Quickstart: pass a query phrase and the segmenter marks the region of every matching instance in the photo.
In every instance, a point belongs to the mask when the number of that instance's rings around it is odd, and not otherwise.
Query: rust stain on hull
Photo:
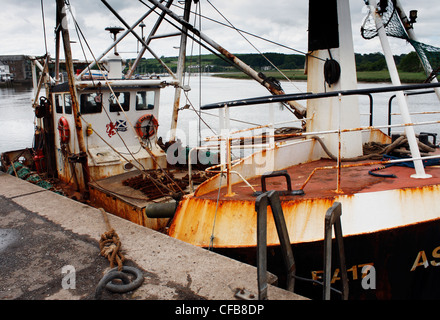
[[[136,224],[152,229],[159,231],[163,230],[167,226],[169,219],[165,218],[148,218],[145,211],[145,208],[137,208],[115,197],[106,194],[94,188],[91,188],[90,191],[91,200],[95,207],[102,207],[106,211],[124,219],[128,220]]]
[[[335,201],[341,202],[343,207],[343,235],[362,235],[420,223],[440,218],[440,170],[435,167],[426,167],[426,173],[433,175],[431,179],[411,179],[414,169],[400,166],[393,166],[385,169],[383,173],[394,173],[398,179],[374,177],[367,173],[376,166],[355,166],[342,169],[341,192],[336,192],[336,170],[319,170],[304,187],[305,195],[282,197],[282,206],[291,242],[298,243],[323,240],[325,214]],[[212,246],[216,248],[241,248],[256,246],[256,223],[255,200],[249,187],[242,183],[232,185],[235,196],[226,198],[226,188],[222,188],[217,202],[218,189],[206,193],[200,192],[184,197],[178,208],[169,230],[169,235],[197,246],[208,247],[213,236]],[[335,163],[330,160],[322,159],[317,161],[294,166],[287,169],[292,179],[292,190],[299,189],[312,171],[318,166],[326,167]],[[279,241],[269,206],[268,211],[268,245],[278,245]],[[267,184],[267,190],[285,190],[285,180],[273,178]],[[260,177],[247,181],[260,191]]]
[[[214,236],[213,247],[248,247],[256,245],[256,228],[257,218],[255,210],[255,200],[220,200],[218,204],[216,200],[196,198],[192,196],[188,196],[180,203],[168,233],[171,236],[198,246],[206,247],[210,244],[211,236]],[[305,237],[310,237],[309,226],[320,226],[324,228],[324,216],[326,211],[333,203],[334,199],[325,198],[321,199],[310,199],[303,201],[283,201],[282,205],[289,233],[292,241]],[[270,208],[268,206],[268,245],[275,245],[279,244],[275,225]]]

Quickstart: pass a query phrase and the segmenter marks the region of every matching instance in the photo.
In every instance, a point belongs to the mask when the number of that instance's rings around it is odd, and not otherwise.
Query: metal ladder
[[[293,194],[290,185],[290,177],[285,170],[263,175],[262,182],[268,177],[285,176],[288,187],[287,192],[271,191],[265,191],[265,184],[263,184],[263,192],[260,192],[256,200],[255,207],[257,214],[257,263],[258,285],[258,299],[263,300],[267,300],[267,208],[269,204],[271,207],[281,247],[285,269],[287,273],[287,290],[294,292],[296,274],[296,267],[290,240],[286,225],[279,195]],[[342,214],[341,203],[335,202],[332,207],[328,209],[325,216],[324,245],[324,272],[323,291],[323,300],[329,300],[331,288],[330,284],[331,280],[332,250],[332,228],[334,227],[340,269],[341,273],[342,287],[341,295],[343,300],[348,300],[348,278],[345,260],[345,252],[343,243],[342,228],[340,218]]]
[[[287,290],[293,292],[294,290],[296,268],[292,250],[289,237],[287,230],[279,196],[277,191],[270,191],[264,193],[257,197],[255,207],[257,214],[257,262],[258,284],[258,296],[259,300],[267,300],[267,207],[270,203],[281,247],[284,262],[287,273]]]
[[[332,227],[334,227],[336,244],[338,252],[339,264],[341,274],[342,286],[341,296],[343,300],[347,300],[349,291],[348,284],[348,278],[345,259],[345,251],[343,242],[342,227],[340,218],[342,214],[342,208],[341,203],[335,202],[327,211],[325,217],[324,253],[324,258],[323,299],[326,300],[330,300],[331,281],[332,249]]]

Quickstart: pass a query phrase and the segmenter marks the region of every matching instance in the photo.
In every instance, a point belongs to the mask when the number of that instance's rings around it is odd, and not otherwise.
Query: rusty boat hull
[[[440,280],[440,244],[438,240],[438,233],[440,229],[440,219],[407,226],[365,234],[344,237],[344,242],[349,284],[349,300],[417,300],[440,299],[440,289],[437,284]],[[324,244],[322,240],[308,243],[293,244],[292,248],[296,265],[296,275],[304,280],[295,280],[295,292],[312,299],[323,299],[323,286],[309,280],[323,282],[323,266]],[[286,275],[280,246],[275,245],[268,248],[268,270],[279,277],[279,286],[284,287]],[[256,261],[256,247],[247,248],[215,248],[213,251],[253,265]],[[341,290],[341,273],[336,262],[332,268],[331,287],[337,290]],[[341,299],[341,295],[333,291],[331,298],[335,300]],[[371,271],[374,266],[375,278],[366,276]],[[337,261],[337,254],[333,254],[332,261]]]
[[[391,299],[440,298],[440,290],[436,284],[440,275],[440,244],[437,238],[440,228],[440,169],[435,165],[425,167],[426,173],[433,177],[426,179],[413,179],[414,169],[405,165],[394,165],[382,170],[381,174],[395,175],[396,179],[368,174],[379,166],[375,161],[348,162],[343,164],[339,176],[336,161],[321,158],[300,163],[286,169],[290,176],[293,190],[303,190],[304,194],[281,196],[281,204],[293,251],[297,276],[305,279],[322,281],[324,225],[326,211],[337,201],[342,205],[341,223],[344,240],[346,264],[349,277],[349,299]],[[211,191],[209,185],[220,185],[219,177],[201,185],[195,193],[184,197],[178,207],[168,232],[170,236],[220,253],[242,261],[255,265],[257,248],[257,213],[255,209],[256,196],[249,186],[259,189],[261,185],[261,176],[232,185],[232,194],[228,194],[227,187]],[[285,274],[279,240],[271,210],[268,206],[267,223],[268,269],[279,277],[281,286]],[[295,292],[317,299],[322,299],[322,286],[305,281],[296,280]],[[267,190],[286,191],[286,182],[283,176],[266,181]],[[332,285],[337,289],[341,281],[335,252],[332,274]]]

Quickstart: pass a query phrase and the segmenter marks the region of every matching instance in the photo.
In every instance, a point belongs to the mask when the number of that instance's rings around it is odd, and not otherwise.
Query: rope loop
[[[101,238],[99,242],[100,250],[101,255],[109,260],[111,269],[117,264],[119,270],[122,270],[123,264],[125,258],[121,252],[121,242],[118,235],[113,228],[101,235]]]
[[[331,58],[332,59],[327,59],[324,65],[324,74],[325,82],[331,87],[332,84],[334,84],[339,81],[341,73],[341,68],[338,62],[335,60]]]
[[[104,232],[101,236],[99,243],[100,250],[101,256],[105,257],[109,260],[111,268],[114,268],[115,261],[118,266],[118,270],[121,271],[123,267],[123,263],[125,260],[125,258],[121,252],[121,242],[118,235],[114,229],[112,228],[108,219],[107,214],[103,208],[99,208],[102,214],[107,228],[107,232]]]

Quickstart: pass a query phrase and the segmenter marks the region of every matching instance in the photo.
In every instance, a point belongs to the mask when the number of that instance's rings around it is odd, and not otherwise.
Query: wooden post
[[[87,158],[87,151],[84,138],[80,116],[77,90],[75,84],[75,77],[73,68],[71,48],[70,45],[70,37],[68,29],[66,13],[64,6],[64,0],[56,0],[57,6],[57,13],[60,18],[59,28],[61,28],[66,63],[66,67],[69,89],[72,101],[72,108],[75,122],[76,132],[76,137],[77,137],[80,155],[80,162],[82,166],[83,180],[84,186],[82,187],[86,197],[88,196],[88,190],[89,174]]]

